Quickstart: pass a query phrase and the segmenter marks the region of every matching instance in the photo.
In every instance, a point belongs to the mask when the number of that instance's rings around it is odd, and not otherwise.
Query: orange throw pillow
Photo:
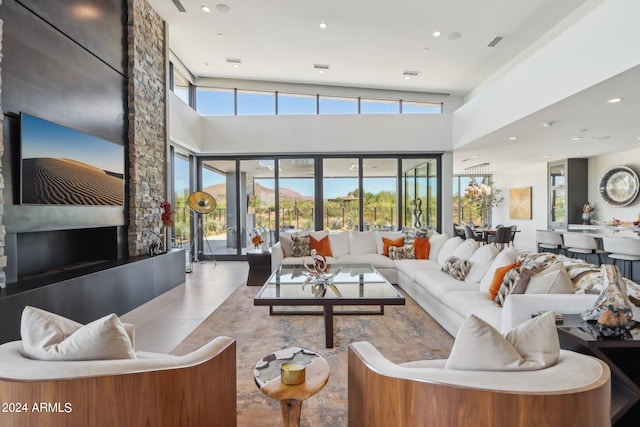
[[[430,252],[430,242],[428,237],[421,238],[417,236],[412,245],[415,251],[415,259],[428,259]]]
[[[399,238],[395,240],[387,239],[389,238],[382,238],[383,244],[383,255],[388,257],[389,255],[389,247],[393,246],[397,247],[401,247],[404,246],[404,237]]]
[[[331,257],[332,255],[329,238],[330,237],[326,236],[318,241],[310,235],[310,246],[311,250],[315,249],[318,254],[327,257]]]
[[[490,300],[494,300],[501,286],[505,276],[511,269],[519,267],[521,264],[521,262],[517,261],[513,263],[499,268],[495,270],[490,286],[488,291]]]

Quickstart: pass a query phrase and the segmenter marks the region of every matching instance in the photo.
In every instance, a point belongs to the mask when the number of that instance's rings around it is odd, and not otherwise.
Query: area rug
[[[325,336],[322,316],[282,315],[270,316],[268,307],[254,306],[253,299],[259,288],[243,286],[232,295],[177,347],[172,353],[180,355],[195,350],[216,336],[223,335],[233,337],[237,342],[237,396],[238,426],[282,426],[279,403],[262,394],[256,386],[253,376],[253,369],[258,361],[275,350],[291,347],[300,347],[315,351],[326,359],[331,368],[330,379],[324,389],[304,402],[302,407],[301,426],[347,426],[347,345],[353,342],[369,341],[386,357],[396,363],[415,360],[444,358],[448,357],[454,339],[432,319],[410,298],[405,295],[406,306],[386,306],[384,315],[334,315],[334,349],[325,349]]]

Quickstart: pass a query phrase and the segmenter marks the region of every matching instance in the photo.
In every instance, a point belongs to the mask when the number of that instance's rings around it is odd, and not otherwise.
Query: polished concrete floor
[[[193,272],[187,274],[186,282],[176,287],[143,305],[120,317],[125,322],[136,325],[135,340],[136,350],[169,353],[238,288],[246,285],[249,266],[247,262],[237,261],[207,261],[193,264]]]

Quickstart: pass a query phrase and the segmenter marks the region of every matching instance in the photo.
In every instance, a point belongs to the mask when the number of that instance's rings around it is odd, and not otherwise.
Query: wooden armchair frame
[[[522,392],[468,387],[440,382],[429,382],[423,379],[412,379],[381,374],[379,366],[393,364],[377,353],[373,363],[368,363],[360,350],[365,342],[349,345],[348,354],[348,426],[353,427],[422,426],[454,427],[463,426],[519,427],[541,426],[550,427],[602,427],[611,425],[610,410],[610,371],[602,361],[596,360],[603,365],[601,377],[587,386],[564,391],[534,392]],[[487,372],[487,386],[491,384],[491,372]]]
[[[97,375],[59,379],[23,380],[0,378],[0,398],[1,402],[27,403],[27,412],[0,412],[0,426],[25,427],[29,426],[48,427],[82,426],[87,427],[109,426],[114,427],[153,426],[236,426],[236,344],[234,340],[227,338],[228,342],[217,352],[199,363],[187,366],[109,375]],[[43,412],[33,411],[33,405],[45,404]]]

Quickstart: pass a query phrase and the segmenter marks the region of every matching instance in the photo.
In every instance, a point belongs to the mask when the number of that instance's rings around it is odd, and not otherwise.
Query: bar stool
[[[572,257],[577,258],[580,254],[584,255],[585,262],[587,259],[587,255],[592,254],[597,255],[599,264],[602,264],[601,254],[605,251],[599,249],[595,238],[586,234],[576,233],[564,233],[563,238],[567,253],[572,255]]]
[[[622,274],[623,276],[633,281],[633,261],[640,261],[640,239],[619,237],[603,237],[603,247],[606,252],[608,252],[608,257],[613,259],[613,264],[616,265],[617,260],[620,260],[628,262],[629,268],[629,275]]]
[[[538,247],[542,251],[548,249],[557,254],[561,251],[566,252],[566,246],[565,248],[562,234],[554,231],[548,230],[536,230],[536,240]]]

